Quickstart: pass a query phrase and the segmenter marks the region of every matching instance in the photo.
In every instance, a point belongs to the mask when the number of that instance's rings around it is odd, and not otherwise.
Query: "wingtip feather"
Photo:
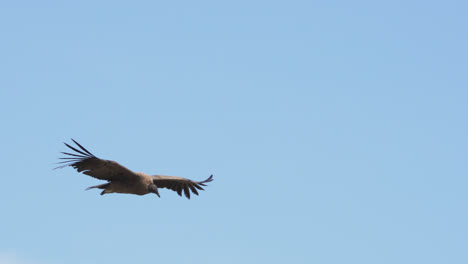
[[[70,139],[79,147],[88,154],[94,157],[94,155],[85,148],[72,138]]]

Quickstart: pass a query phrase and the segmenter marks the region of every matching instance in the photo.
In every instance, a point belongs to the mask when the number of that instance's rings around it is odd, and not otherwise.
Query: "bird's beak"
[[[160,196],[157,186],[154,184],[152,184],[148,186],[148,191],[154,193],[159,197],[160,197]]]

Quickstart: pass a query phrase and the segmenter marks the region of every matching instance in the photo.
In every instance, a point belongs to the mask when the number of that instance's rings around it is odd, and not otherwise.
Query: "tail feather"
[[[104,183],[106,184],[102,184],[89,187],[84,190],[89,190],[94,188],[105,189],[109,186],[109,183]]]

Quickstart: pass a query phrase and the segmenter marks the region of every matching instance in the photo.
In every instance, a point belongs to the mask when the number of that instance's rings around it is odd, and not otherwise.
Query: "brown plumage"
[[[56,168],[62,168],[71,166],[78,171],[95,178],[108,181],[107,183],[89,187],[87,190],[95,188],[104,189],[101,193],[101,195],[108,193],[123,193],[140,195],[144,195],[150,193],[154,193],[160,196],[157,188],[166,188],[175,191],[180,197],[183,193],[189,200],[191,192],[198,195],[198,190],[205,190],[200,186],[207,186],[204,184],[213,181],[213,175],[203,181],[197,182],[184,178],[180,177],[160,175],[155,175],[151,176],[141,172],[134,172],[114,161],[100,159],[95,156],[73,139],[72,140],[79,148],[73,147],[66,143],[63,143],[76,153],[60,152],[72,157],[62,157],[66,161],[58,162],[65,164]]]

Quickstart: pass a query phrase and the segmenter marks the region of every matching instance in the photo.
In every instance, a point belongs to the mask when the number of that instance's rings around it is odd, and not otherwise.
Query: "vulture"
[[[176,192],[180,197],[183,193],[189,200],[192,193],[198,195],[198,190],[204,190],[202,186],[206,186],[205,184],[213,180],[213,175],[209,176],[206,180],[197,182],[182,177],[159,175],[150,175],[140,172],[135,172],[114,161],[101,159],[95,156],[76,141],[71,139],[77,147],[64,143],[67,147],[74,151],[74,153],[60,152],[68,156],[59,159],[64,159],[58,164],[64,164],[54,169],[71,166],[79,172],[98,179],[107,181],[107,183],[89,187],[86,190],[95,188],[102,189],[101,195],[108,193],[122,193],[140,195],[144,195],[150,193],[154,193],[160,197],[158,188],[166,188]]]

